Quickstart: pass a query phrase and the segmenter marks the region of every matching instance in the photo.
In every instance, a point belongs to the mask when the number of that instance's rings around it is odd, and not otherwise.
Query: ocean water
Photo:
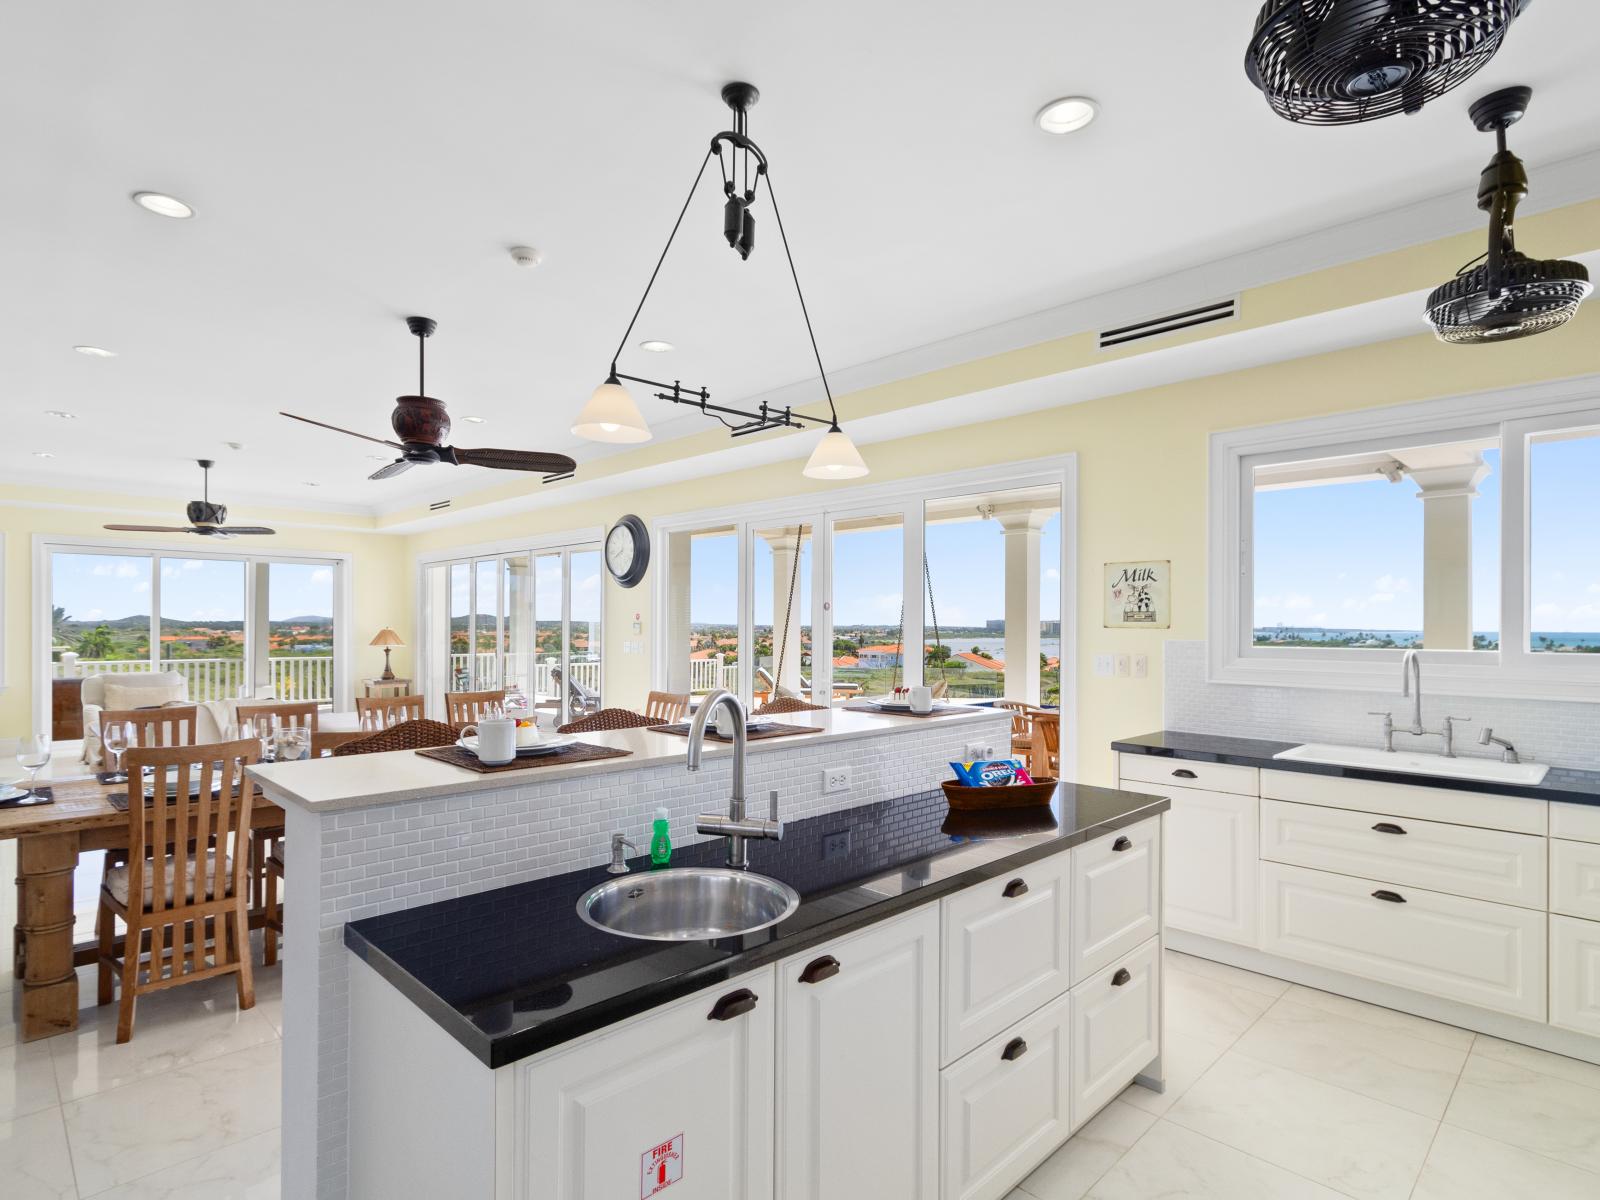
[[[1416,630],[1392,630],[1365,628],[1341,628],[1277,626],[1256,628],[1253,632],[1255,638],[1284,637],[1307,640],[1335,640],[1373,638],[1390,638],[1399,646],[1408,646],[1421,641],[1422,633]],[[1535,631],[1532,636],[1534,646],[1544,645],[1543,639],[1549,639],[1550,644],[1569,647],[1600,647],[1600,632],[1578,631]],[[1479,631],[1476,636],[1498,641],[1498,633],[1494,631]]]

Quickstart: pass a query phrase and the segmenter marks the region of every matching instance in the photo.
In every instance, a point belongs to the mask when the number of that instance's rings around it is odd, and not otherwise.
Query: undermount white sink
[[[1379,749],[1310,743],[1274,754],[1276,760],[1300,761],[1504,784],[1535,785],[1541,783],[1550,768],[1546,763],[1509,763],[1479,758],[1447,758],[1440,755],[1403,751],[1387,752]]]

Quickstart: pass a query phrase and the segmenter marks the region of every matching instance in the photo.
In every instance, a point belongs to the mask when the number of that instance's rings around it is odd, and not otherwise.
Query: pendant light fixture
[[[650,440],[651,430],[623,381],[644,385],[659,399],[693,408],[725,425],[735,437],[781,428],[804,429],[813,424],[827,428],[802,472],[808,477],[831,480],[864,477],[869,469],[840,424],[772,186],[768,157],[748,135],[748,110],[759,100],[759,91],[749,83],[733,82],[721,88],[721,97],[732,113],[732,128],[715,134],[641,297],[612,358],[606,378],[591,395],[575,419],[571,432],[589,440],[612,443],[636,443]],[[753,411],[712,403],[707,388],[687,389],[678,381],[667,383],[620,372],[617,362],[626,346],[711,159],[716,158],[723,181],[722,233],[730,248],[746,261],[754,250],[756,220],[753,212],[763,180],[830,412],[825,419],[762,403]]]
[[[1537,260],[1517,251],[1514,239],[1515,209],[1528,192],[1527,174],[1520,159],[1507,148],[1506,129],[1522,118],[1532,97],[1530,87],[1508,87],[1485,96],[1470,107],[1470,117],[1479,131],[1496,133],[1497,151],[1480,176],[1477,206],[1490,215],[1488,253],[1463,267],[1453,279],[1432,291],[1426,303],[1426,314],[1441,341],[1453,344],[1479,344],[1517,339],[1553,330],[1565,324],[1593,289],[1585,265],[1569,260]]]

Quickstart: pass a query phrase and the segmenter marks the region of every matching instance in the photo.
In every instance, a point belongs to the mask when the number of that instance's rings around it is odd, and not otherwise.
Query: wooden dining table
[[[104,785],[85,769],[84,777],[41,781],[53,791],[54,803],[22,808],[0,808],[0,839],[18,841],[18,919],[14,930],[13,969],[19,985],[13,989],[14,1016],[23,1041],[33,1041],[77,1029],[79,1005],[77,966],[98,961],[98,947],[93,940],[74,942],[74,875],[82,853],[129,847],[129,815],[111,805],[110,794],[127,791],[127,783]],[[252,831],[283,830],[284,811],[257,792],[252,808]],[[326,750],[341,741],[363,736],[360,732],[344,731],[318,735],[319,749]],[[264,913],[252,911],[251,927],[259,927]]]

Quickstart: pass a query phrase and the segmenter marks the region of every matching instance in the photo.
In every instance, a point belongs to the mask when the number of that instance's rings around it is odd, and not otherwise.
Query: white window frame
[[[1071,454],[793,496],[762,502],[723,506],[665,516],[654,521],[651,534],[661,565],[652,582],[653,626],[665,631],[671,590],[668,537],[712,527],[733,527],[739,544],[738,634],[740,641],[740,692],[749,698],[754,675],[752,644],[753,555],[750,548],[754,529],[801,522],[812,523],[812,589],[813,687],[815,694],[831,694],[833,627],[832,600],[834,522],[848,517],[899,515],[903,522],[903,595],[906,599],[903,646],[921,646],[925,639],[922,560],[925,542],[924,507],[929,501],[981,491],[1053,486],[1061,490],[1061,708],[1067,716],[1062,733],[1064,761],[1076,761],[1078,729],[1076,700],[1078,539],[1077,455]],[[652,688],[665,689],[672,649],[664,636],[653,639]],[[923,683],[921,654],[903,655],[903,676],[908,686]]]
[[[1554,429],[1600,427],[1600,374],[1570,379],[1212,434],[1210,441],[1208,537],[1208,679],[1215,683],[1389,692],[1396,689],[1402,650],[1253,646],[1253,475],[1255,467],[1278,462],[1331,457],[1399,446],[1490,437],[1499,438],[1501,469],[1501,586],[1499,651],[1422,650],[1433,690],[1457,695],[1600,701],[1600,656],[1529,652],[1528,489],[1527,463],[1531,436]]]
[[[52,637],[51,619],[52,583],[51,553],[108,554],[152,559],[151,611],[158,626],[160,618],[160,573],[154,563],[160,559],[200,559],[244,562],[245,568],[244,619],[247,629],[253,628],[258,602],[255,567],[262,564],[287,563],[326,565],[334,567],[334,710],[347,710],[353,707],[354,681],[351,675],[353,636],[353,556],[349,553],[274,547],[270,552],[248,552],[241,550],[194,550],[175,544],[152,544],[87,537],[35,533],[32,537],[32,600],[33,616],[31,668],[34,729],[47,734],[51,727],[51,682],[54,676],[48,665]],[[257,647],[253,649],[245,664],[254,675]]]

